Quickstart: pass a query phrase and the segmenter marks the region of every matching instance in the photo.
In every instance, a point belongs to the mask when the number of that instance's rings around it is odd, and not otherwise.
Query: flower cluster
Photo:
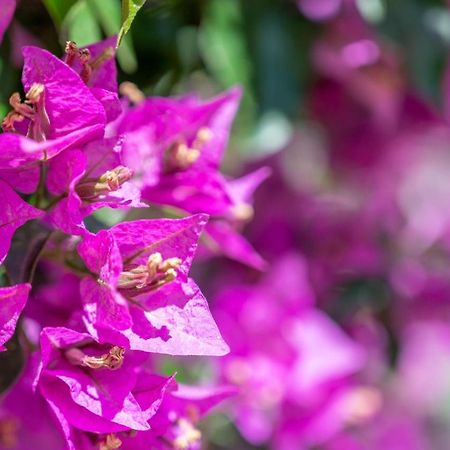
[[[274,6],[280,9],[262,47],[282,33],[280,19],[286,10],[300,15],[289,18],[313,30],[306,59],[310,73],[302,99],[302,111],[286,130],[274,118],[274,130],[261,121],[262,136],[275,132],[270,155],[235,153],[230,167],[239,168],[239,178],[228,177],[220,170],[243,92],[237,85],[206,101],[195,93],[173,97],[148,97],[132,82],[118,84],[115,57],[116,37],[81,48],[69,40],[61,58],[37,46],[23,46],[22,92],[11,93],[0,136],[0,354],[0,450],[183,450],[218,449],[329,450],[445,450],[449,449],[450,339],[450,188],[449,117],[450,68],[443,70],[440,108],[421,97],[405,74],[405,57],[388,39],[380,39],[375,17],[386,2],[345,0],[295,0]],[[15,0],[0,0],[0,41],[14,14]],[[272,2],[261,2],[263,14],[250,20],[252,36],[268,25]],[[223,401],[224,415],[201,419]],[[258,2],[242,5],[243,17],[252,16]],[[203,41],[215,36],[207,17]],[[245,50],[238,45],[229,53],[238,59]],[[238,10],[222,10],[238,22]],[[254,134],[243,146],[262,142]]]
[[[222,381],[236,385],[240,392],[230,409],[230,416],[244,438],[254,446],[279,450],[320,449],[334,450],[399,449],[429,450],[449,448],[448,393],[449,322],[449,173],[448,68],[443,83],[444,112],[438,110],[414,92],[405,79],[399,55],[377,37],[373,27],[362,19],[353,1],[300,1],[299,10],[310,19],[322,22],[321,31],[311,49],[314,83],[306,98],[308,117],[299,123],[288,146],[266,160],[274,175],[257,192],[255,204],[256,216],[249,229],[250,240],[272,264],[267,273],[256,277],[243,272],[230,274],[221,269],[221,280],[213,281],[214,314],[232,352],[215,362]]]
[[[174,98],[146,98],[131,85],[123,85],[124,98],[119,100],[115,60],[115,37],[82,49],[69,40],[62,60],[40,47],[23,47],[24,65],[22,79],[24,94],[13,93],[9,100],[11,109],[4,119],[0,136],[0,191],[2,195],[0,254],[2,285],[0,289],[0,341],[3,399],[0,408],[0,448],[14,449],[68,448],[72,450],[154,449],[199,450],[202,436],[196,424],[209,409],[236,392],[228,386],[187,386],[176,382],[176,374],[158,375],[154,354],[177,355],[222,356],[229,351],[209,310],[208,303],[189,272],[203,231],[207,237],[204,254],[221,252],[252,266],[262,267],[265,263],[238,232],[238,228],[252,216],[251,193],[268,174],[261,170],[237,180],[229,180],[218,171],[241,93],[237,87],[207,102],[193,96]],[[139,220],[127,219],[110,228],[100,227],[92,213],[105,207],[134,211]],[[148,219],[149,204],[175,208],[178,218]],[[0,12],[0,26],[6,26],[15,7],[5,9]],[[61,427],[51,425],[56,418]]]

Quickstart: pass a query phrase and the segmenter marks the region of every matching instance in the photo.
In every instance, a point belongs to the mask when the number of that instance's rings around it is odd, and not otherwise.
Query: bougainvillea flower
[[[0,351],[6,350],[4,344],[11,338],[14,333],[18,319],[27,301],[28,295],[31,288],[31,284],[21,284],[13,286],[0,288]]]
[[[85,322],[90,333],[102,342],[113,342],[134,350],[172,354],[223,355],[229,350],[222,339],[209,310],[207,302],[194,282],[187,276],[196,249],[199,236],[207,221],[207,215],[196,215],[176,220],[143,220],[121,223],[106,231],[102,231],[95,235],[85,236],[78,250],[88,269],[95,276],[85,278],[81,284],[81,292],[84,304]]]
[[[118,347],[105,348],[97,347],[88,336],[67,336],[76,332],[66,329],[43,329],[41,343],[43,354],[43,367],[36,384],[48,401],[58,406],[68,420],[78,428],[97,433],[130,429],[145,430],[149,428],[141,409],[134,398],[130,393],[135,383],[135,377],[133,367],[126,364],[123,350]],[[82,348],[76,347],[78,343]]]
[[[39,178],[39,163],[50,159],[71,146],[80,145],[103,135],[106,121],[105,111],[102,105],[94,96],[76,73],[63,62],[47,51],[34,47],[24,47],[23,52],[25,61],[22,80],[26,94],[26,100],[22,102],[18,93],[13,94],[9,100],[13,109],[5,118],[2,125],[5,132],[0,135],[0,148],[6,150],[1,152],[3,156],[0,160],[0,177],[7,180],[16,188],[26,193],[31,193],[36,189]]]
[[[115,93],[118,91],[117,77],[117,70],[115,60],[115,50],[117,38],[113,36],[102,41],[86,46],[79,50],[74,42],[67,42],[65,62],[77,72],[89,87],[103,89]],[[89,54],[83,58],[84,52]]]
[[[75,234],[82,234],[86,232],[83,219],[99,208],[108,206],[113,208],[126,207],[147,207],[145,203],[140,202],[140,190],[129,181],[132,176],[132,170],[122,165],[121,150],[122,142],[121,138],[111,138],[92,142],[81,150],[71,149],[57,156],[49,162],[47,181],[47,187],[49,192],[54,195],[56,200],[60,199],[47,215],[50,223],[65,232]],[[61,178],[61,173],[68,174]]]
[[[252,215],[250,200],[254,190],[269,175],[265,168],[239,180],[229,181],[218,170],[228,139],[231,124],[237,110],[241,94],[240,88],[233,88],[221,95],[206,102],[201,102],[196,96],[188,96],[176,99],[149,98],[125,113],[118,123],[117,130],[125,135],[124,148],[124,162],[134,170],[143,188],[142,197],[151,204],[169,205],[190,213],[206,213],[221,221],[212,220],[209,226],[213,247],[209,249],[217,252],[218,248],[228,256],[259,269],[264,268],[265,263],[251,246],[237,231],[245,220],[249,220]]]
[[[236,394],[236,390],[231,387],[201,387],[178,385],[176,389],[169,390],[164,397],[158,410],[149,422],[152,430],[137,433],[134,437],[126,437],[122,439],[122,450],[128,450],[153,448],[160,450],[164,450],[168,448],[188,450],[199,450],[201,446],[201,432],[196,426],[199,421],[209,410],[228,398]]]
[[[0,43],[2,42],[3,36],[11,21],[15,10],[16,4],[16,0],[0,0]]]
[[[230,258],[241,262],[259,270],[265,269],[267,264],[246,239],[240,233],[241,230],[245,223],[252,219],[254,213],[252,203],[252,199],[254,192],[263,181],[271,174],[270,168],[264,167],[237,179],[228,181],[226,188],[232,204],[219,216],[212,217],[206,227],[206,231],[211,239],[219,246],[220,252]],[[214,250],[210,245],[210,250]]]
[[[176,206],[191,212],[205,212],[211,214],[218,213],[231,204],[225,189],[225,181],[218,170],[228,139],[231,124],[237,109],[241,93],[239,88],[234,88],[207,102],[203,102],[193,96],[184,97],[177,99],[149,98],[123,116],[118,126],[118,132],[126,135],[124,147],[124,162],[141,177],[143,187],[147,187],[144,198],[151,202]],[[144,173],[142,165],[143,159],[148,161]]]
[[[108,122],[112,121],[118,117],[122,111],[122,107],[118,97],[117,70],[115,60],[115,49],[117,38],[113,36],[100,42],[78,49],[75,42],[67,41],[65,60],[66,64],[74,69],[90,89],[92,94],[103,104],[107,117]]]
[[[2,194],[2,200],[3,202],[0,214],[0,264],[4,261],[10,247],[11,240],[15,230],[26,222],[30,220],[38,218],[42,216],[43,212],[33,207],[19,197],[8,184],[0,180],[0,191]]]
[[[80,430],[96,433],[108,433],[117,431],[140,430],[149,429],[146,416],[131,392],[136,383],[135,367],[143,360],[137,355],[129,353],[125,356],[124,349],[116,346],[98,346],[89,335],[65,328],[58,328],[45,328],[41,334],[42,365],[36,382],[41,392],[59,417],[61,414],[70,425]]]
[[[84,128],[92,126],[105,125],[105,111],[101,104],[92,94],[77,74],[63,62],[53,55],[45,50],[34,47],[25,47],[23,51],[24,57],[24,66],[22,79],[25,92],[29,92],[33,85],[44,85],[44,97],[45,109],[49,121],[48,130],[45,136],[47,140],[54,139]]]
[[[234,412],[237,424],[243,434],[252,443],[262,443],[271,440],[277,432],[277,427],[282,427],[284,419],[291,420],[285,401],[295,405],[297,417],[317,414],[332,398],[337,388],[346,387],[348,377],[361,369],[364,363],[364,351],[344,333],[332,320],[313,306],[314,298],[309,285],[305,261],[293,254],[282,257],[263,281],[256,286],[237,284],[223,291],[217,299],[216,308],[217,319],[231,347],[231,353],[220,361],[226,381],[236,384],[242,390]],[[340,415],[330,419],[339,424]],[[317,353],[317,344],[321,350]]]
[[[319,73],[323,76],[343,84],[348,92],[359,104],[370,117],[365,117],[366,126],[373,122],[381,133],[392,130],[397,124],[405,93],[405,86],[400,71],[400,64],[397,56],[392,49],[378,40],[376,35],[356,10],[340,18],[333,26],[328,28],[322,37],[315,44],[313,51],[313,59]],[[355,123],[362,122],[361,118],[355,117]]]

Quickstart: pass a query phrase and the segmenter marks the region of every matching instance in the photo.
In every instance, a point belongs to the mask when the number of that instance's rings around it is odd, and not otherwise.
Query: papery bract
[[[228,350],[210,314],[207,302],[193,281],[188,278],[188,272],[196,249],[199,236],[207,220],[206,215],[198,215],[176,220],[144,220],[121,223],[94,236],[86,236],[78,249],[88,268],[99,279],[87,278],[81,283],[81,291],[84,303],[85,322],[91,334],[102,341],[117,342],[128,348],[150,352],[159,352],[171,354],[224,354]]]

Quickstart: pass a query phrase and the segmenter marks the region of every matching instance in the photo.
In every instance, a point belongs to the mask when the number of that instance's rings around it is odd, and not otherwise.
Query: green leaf
[[[62,35],[68,40],[74,41],[80,47],[99,41],[102,36],[99,25],[95,17],[92,13],[85,0],[79,0],[69,11],[65,17],[62,26]]]
[[[206,65],[223,86],[229,87],[235,84],[243,84],[247,93],[251,88],[251,71],[250,58],[246,45],[241,7],[237,0],[232,0],[225,2],[222,0],[211,0],[208,4],[205,17],[202,23],[200,31],[200,46]]]
[[[122,25],[118,37],[117,46],[119,46],[124,35],[128,32],[135,17],[140,8],[143,6],[146,0],[122,0]]]
[[[76,0],[42,0],[47,9],[55,24],[59,27],[62,23],[66,15],[70,9],[76,2]]]
[[[121,26],[121,9],[120,0],[102,0],[101,4],[98,0],[85,0],[96,17],[106,35],[110,36],[118,33]],[[134,73],[137,69],[137,61],[131,38],[131,35],[126,35],[122,42],[122,46],[117,49],[117,59],[123,71],[127,73]]]

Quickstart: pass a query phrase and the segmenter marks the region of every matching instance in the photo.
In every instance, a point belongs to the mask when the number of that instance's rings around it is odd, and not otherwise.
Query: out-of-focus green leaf
[[[56,25],[60,27],[66,15],[71,8],[76,2],[76,0],[43,0],[43,2]]]
[[[115,225],[123,220],[127,213],[122,210],[109,208],[105,207],[98,210],[94,212],[93,216],[100,222],[110,227]]]
[[[10,109],[9,105],[8,105],[4,103],[0,103],[0,120],[2,120],[8,113]]]
[[[122,25],[118,37],[117,46],[119,46],[124,35],[128,32],[135,17],[140,8],[143,6],[146,0],[122,0]]]
[[[386,2],[386,18],[380,26],[381,32],[402,46],[402,60],[407,70],[409,80],[413,83],[415,89],[422,95],[436,104],[440,104],[441,100],[440,83],[442,72],[448,53],[448,47],[439,32],[439,25],[433,22],[438,16],[421,0],[397,0],[393,2]],[[445,20],[443,14],[439,21]]]
[[[62,24],[62,34],[67,40],[71,40],[77,43],[78,46],[83,46],[100,40],[102,36],[100,28],[95,16],[92,12],[85,0],[79,0],[70,10],[67,14]]]
[[[303,60],[307,60],[308,42],[302,35],[303,27],[301,16],[298,12],[295,5],[290,2],[274,2],[270,0],[260,0],[256,2],[240,0],[243,13],[250,57],[253,65],[253,75],[254,88],[261,114],[271,111],[279,111],[289,118],[297,115],[301,99],[302,87],[300,81]]]
[[[106,35],[110,36],[118,33],[121,26],[121,9],[120,0],[86,0],[91,10],[95,15],[102,28]],[[137,61],[130,34],[123,38],[121,47],[117,49],[117,55],[118,61],[123,71],[127,73],[134,73],[137,69]]]
[[[368,22],[377,23],[382,21],[386,13],[385,3],[384,0],[357,0],[356,4],[359,10],[362,15]]]
[[[208,4],[208,9],[202,24],[200,39],[201,49],[206,63],[208,67],[214,74],[217,79],[226,87],[239,83],[244,84],[247,92],[250,87],[250,60],[245,43],[244,28],[242,22],[242,15],[239,1],[231,0],[224,2],[221,0],[211,0]]]

